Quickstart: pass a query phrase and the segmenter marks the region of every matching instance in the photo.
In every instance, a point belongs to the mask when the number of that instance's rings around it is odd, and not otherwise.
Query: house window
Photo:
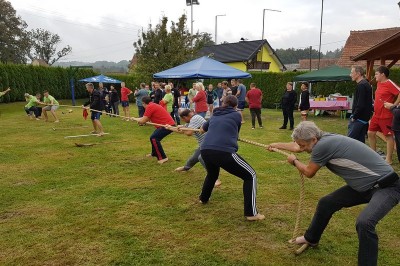
[[[268,70],[270,67],[271,62],[266,62],[257,61],[253,62],[247,63],[247,70]]]

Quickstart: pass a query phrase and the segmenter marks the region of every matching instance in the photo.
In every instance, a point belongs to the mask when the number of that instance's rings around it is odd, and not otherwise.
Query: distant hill
[[[97,61],[93,63],[83,62],[78,61],[62,62],[57,62],[52,65],[54,66],[66,67],[73,66],[93,66],[94,71],[101,73],[127,73],[128,71],[128,67],[130,63],[128,60],[123,60],[117,63],[115,62],[103,61]]]

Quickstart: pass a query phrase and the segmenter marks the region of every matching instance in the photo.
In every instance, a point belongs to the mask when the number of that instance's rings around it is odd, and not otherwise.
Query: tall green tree
[[[69,54],[73,49],[68,45],[60,50],[61,51],[56,52],[57,46],[61,41],[60,35],[51,33],[50,31],[39,28],[37,29],[33,29],[27,33],[28,37],[30,41],[30,46],[27,52],[28,57],[32,60],[37,59],[41,59],[45,61],[48,65],[52,65],[61,58]]]
[[[187,29],[186,25],[187,19],[186,15],[182,15],[177,22],[172,21],[169,30],[167,29],[168,19],[165,15],[154,29],[150,23],[147,31],[141,33],[137,42],[134,42],[135,53],[137,60],[137,62],[133,70],[143,81],[150,81],[153,74],[186,62],[194,57],[197,53],[204,45],[212,43],[210,35],[206,33],[198,33],[192,36]]]
[[[10,2],[4,0],[0,0],[0,62],[5,63],[11,62],[12,63],[25,63],[27,59],[25,51],[29,45],[25,30],[27,26],[26,22],[16,15],[16,11],[12,6]]]

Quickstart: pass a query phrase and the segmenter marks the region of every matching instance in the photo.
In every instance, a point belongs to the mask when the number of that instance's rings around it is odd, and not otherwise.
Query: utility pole
[[[268,10],[266,11],[279,12],[283,12],[279,10],[269,9],[263,9],[263,19],[262,32],[262,36],[261,41],[262,39],[263,44],[261,48],[261,55],[260,55],[261,57],[260,62],[261,60],[261,65],[260,67],[262,73],[263,65],[263,58],[264,42],[264,32],[265,16],[265,11]]]
[[[224,15],[216,15],[215,18],[215,44],[217,45],[218,44],[217,41],[217,18],[220,16],[226,16],[226,14],[222,14]]]
[[[194,23],[193,16],[193,5],[199,5],[199,4],[198,0],[186,0],[186,4],[187,6],[191,6],[191,47],[193,47],[193,21]]]
[[[323,12],[324,0],[322,0],[321,16],[320,27],[319,45],[318,60],[318,71],[320,68],[320,62],[321,50],[321,46],[322,32],[322,28],[323,16]]]
[[[309,64],[309,69],[311,73],[312,67],[312,46],[310,46],[309,62],[310,66]]]

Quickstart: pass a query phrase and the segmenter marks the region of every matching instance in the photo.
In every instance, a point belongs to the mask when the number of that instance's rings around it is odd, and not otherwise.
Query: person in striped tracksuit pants
[[[265,219],[264,215],[258,213],[256,206],[256,188],[257,184],[256,173],[252,167],[240,156],[236,153],[238,149],[238,135],[241,125],[241,115],[236,109],[238,102],[235,96],[229,95],[224,99],[222,107],[215,109],[213,115],[210,120],[203,125],[202,130],[208,132],[201,146],[201,155],[204,161],[207,171],[207,175],[204,181],[202,191],[199,197],[200,202],[204,204],[208,202],[221,168],[243,180],[244,212],[246,219],[252,221]]]

